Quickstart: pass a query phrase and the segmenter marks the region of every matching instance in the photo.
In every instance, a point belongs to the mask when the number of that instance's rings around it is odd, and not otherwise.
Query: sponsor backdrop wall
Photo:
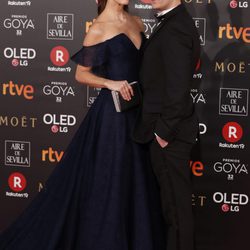
[[[41,189],[52,170],[60,160],[66,147],[97,95],[99,90],[80,85],[74,79],[75,66],[68,58],[80,48],[84,37],[96,16],[96,0],[62,0],[48,1],[0,0],[0,28],[1,32],[0,53],[0,197],[1,204],[0,230],[6,228],[21,212]],[[250,217],[249,208],[250,178],[248,173],[250,160],[249,152],[250,142],[249,136],[250,130],[249,110],[250,48],[250,7],[248,1],[212,0],[183,0],[199,31],[202,50],[200,62],[193,77],[194,83],[191,94],[200,118],[200,138],[194,150],[190,167],[193,176],[194,190],[192,198],[196,222],[197,250],[247,250],[250,245],[249,233]],[[130,11],[143,19],[147,37],[151,34],[156,24],[149,0],[130,0]]]

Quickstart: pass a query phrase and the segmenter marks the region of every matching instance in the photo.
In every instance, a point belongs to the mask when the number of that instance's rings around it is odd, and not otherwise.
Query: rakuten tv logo
[[[245,206],[249,203],[249,199],[248,195],[245,194],[233,193],[230,194],[226,193],[217,192],[213,194],[213,201],[218,204],[221,204],[221,210],[224,212],[239,212],[241,206]]]
[[[219,39],[223,39],[225,37],[230,40],[234,39],[238,40],[242,40],[246,43],[250,43],[250,27],[234,27],[229,23],[228,23],[224,26],[220,26],[219,28],[218,35]]]
[[[201,79],[203,75],[201,71],[201,59],[199,59],[196,65],[194,74],[193,75],[193,79]]]
[[[240,124],[239,124],[236,122],[228,122],[223,126],[222,133],[223,138],[228,142],[226,143],[219,143],[219,147],[226,148],[243,149],[245,148],[245,144],[236,144],[242,139],[243,135],[243,129]]]
[[[34,97],[34,87],[31,85],[17,84],[13,83],[13,81],[8,82],[10,83],[3,83],[2,86],[2,93],[3,95],[18,96],[22,96],[26,99],[28,100],[32,100]]]
[[[14,191],[15,192],[19,192],[23,191],[26,187],[27,183],[25,176],[23,174],[16,172],[14,173],[13,173],[9,176],[8,181],[8,182],[10,189]]]
[[[229,4],[231,8],[235,9],[236,8],[248,8],[248,2],[246,1],[239,1],[234,0],[230,1],[230,4]]]
[[[8,2],[8,6],[12,6],[25,7],[30,7],[32,3],[31,1],[21,0],[23,1],[17,0],[9,0]]]
[[[242,137],[243,135],[243,130],[241,126],[238,123],[234,122],[230,122],[226,124],[225,124],[222,131],[222,134],[225,140],[232,143],[238,142]]]
[[[69,53],[67,49],[65,47],[61,46],[56,46],[58,47],[55,47],[51,50],[50,55],[51,62],[56,66],[63,66],[67,64],[69,60]]]
[[[50,59],[54,66],[48,66],[47,70],[50,72],[71,72],[71,67],[62,67],[64,66],[68,63],[70,56],[68,51],[65,47],[61,46],[57,46],[53,48],[50,53]]]

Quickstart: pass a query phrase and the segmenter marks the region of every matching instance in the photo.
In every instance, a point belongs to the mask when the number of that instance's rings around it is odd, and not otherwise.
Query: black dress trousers
[[[160,187],[162,207],[163,214],[167,228],[167,246],[166,250],[194,250],[194,238],[192,206],[191,173],[189,165],[190,154],[193,144],[176,140],[172,142],[165,148],[161,148],[155,138],[150,144],[151,163]]]

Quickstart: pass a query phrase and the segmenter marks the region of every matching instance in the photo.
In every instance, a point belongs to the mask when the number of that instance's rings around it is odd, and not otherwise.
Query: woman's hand
[[[124,100],[130,101],[132,96],[134,95],[132,87],[130,86],[126,80],[122,80],[124,81],[107,81],[105,84],[106,87],[111,90],[118,91],[120,93]]]

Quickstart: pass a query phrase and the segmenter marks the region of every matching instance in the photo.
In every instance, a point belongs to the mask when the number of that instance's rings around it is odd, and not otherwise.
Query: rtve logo
[[[239,28],[231,26],[230,22],[229,24],[228,22],[225,26],[220,26],[219,28],[218,35],[219,39],[223,39],[225,37],[230,40],[235,39],[239,40],[241,39],[246,43],[250,43],[250,27],[239,27]]]
[[[19,173],[20,172],[17,172],[13,173],[9,176],[8,181],[8,182],[10,189],[16,192],[20,192],[26,188],[27,183],[26,179],[23,174]]]
[[[43,150],[42,151],[42,161],[48,161],[53,163],[54,162],[60,162],[61,158],[62,159],[64,152],[62,151],[58,152],[60,151],[53,150],[53,148],[51,147],[47,148],[49,149]]]
[[[236,122],[229,122],[225,124],[222,130],[222,134],[225,140],[232,143],[238,142],[242,137],[243,135],[243,130],[241,126]]]
[[[51,50],[50,55],[51,62],[56,66],[63,66],[67,64],[70,58],[68,50],[65,47],[61,46],[56,46]]]
[[[32,100],[34,96],[34,88],[32,85],[28,85],[20,84],[22,85],[14,84],[13,81],[8,82],[10,83],[3,83],[2,86],[2,94],[5,95],[18,96],[22,96],[26,99],[28,100]]]
[[[194,176],[200,177],[203,176],[204,168],[204,164],[200,161],[190,161],[190,167]]]

